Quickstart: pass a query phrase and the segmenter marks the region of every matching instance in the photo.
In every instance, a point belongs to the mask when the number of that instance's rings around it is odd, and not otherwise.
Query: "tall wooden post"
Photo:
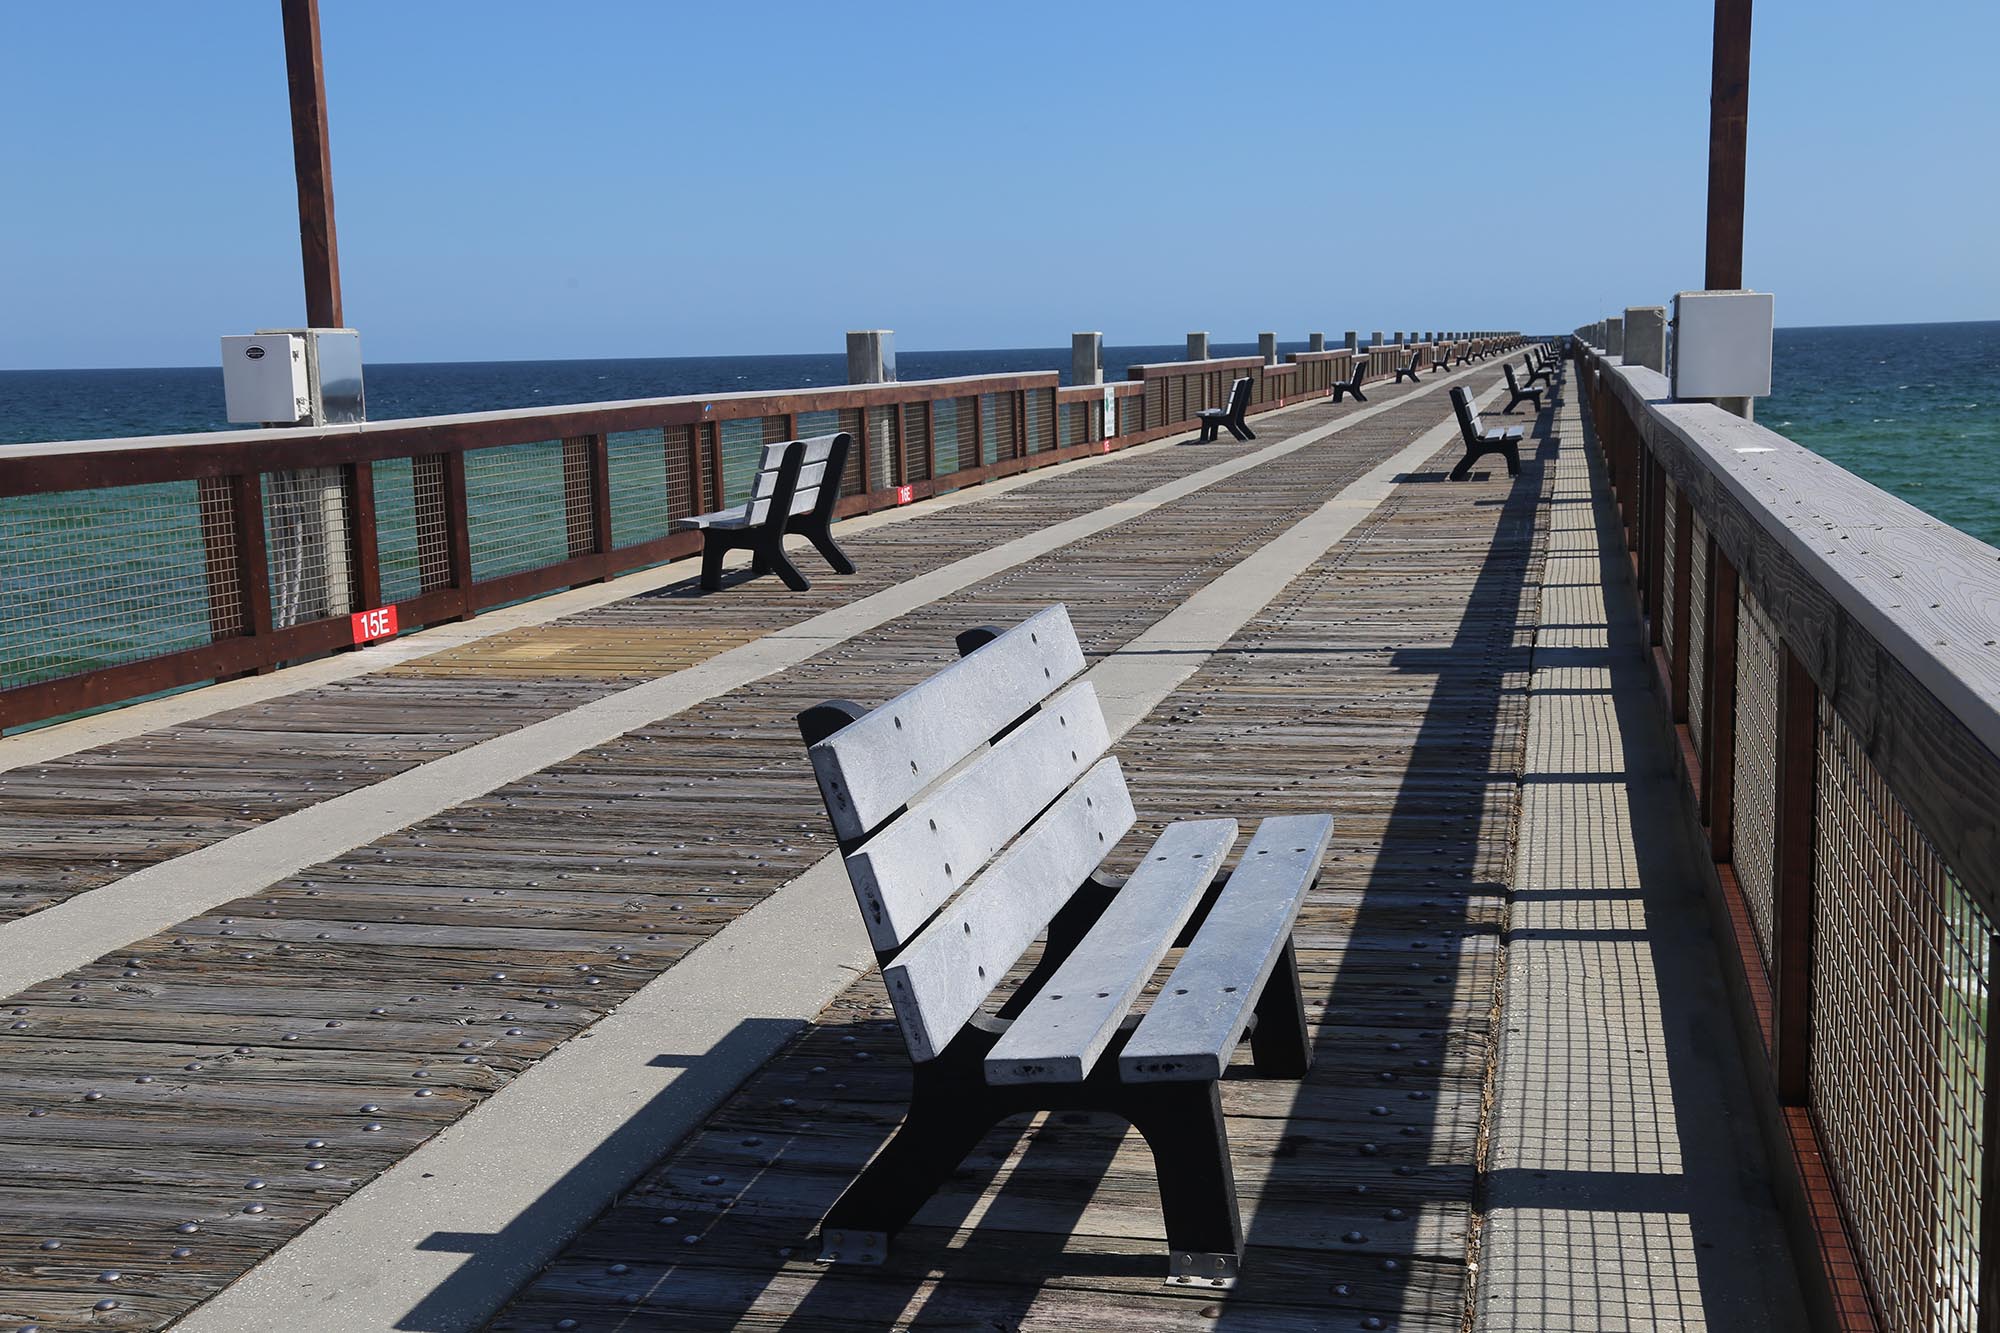
[[[1728,290],[1742,288],[1742,257],[1752,0],[1716,0],[1713,49],[1705,278],[1704,285],[1707,290]]]
[[[318,5],[317,0],[281,0],[295,160],[307,326],[315,328],[344,327],[340,287]]]

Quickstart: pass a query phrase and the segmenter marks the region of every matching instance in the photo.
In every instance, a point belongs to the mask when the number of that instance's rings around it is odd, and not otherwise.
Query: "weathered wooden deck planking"
[[[946,511],[843,537],[860,563],[856,577],[821,577],[809,593],[795,595],[770,578],[742,583],[715,597],[700,597],[692,580],[552,624],[433,655],[407,665],[0,774],[0,922],[36,911],[154,864],[596,698],[634,681],[685,665],[1052,523],[1097,510],[1249,447],[1232,441],[1195,450],[1167,449],[1083,469],[1058,469],[1041,480]],[[1326,406],[1265,419],[1264,444],[1355,409]],[[561,644],[564,636],[605,643],[601,651],[571,649],[551,658],[530,658],[531,644]],[[620,632],[651,647],[619,659],[609,652]]]
[[[1484,1075],[1490,1050],[1542,546],[1536,523],[1539,467],[1519,479],[1452,487],[1414,478],[1120,743],[1140,811],[1153,819],[1335,810],[1335,846],[1298,927],[1299,964],[1316,1037],[1316,1068],[1304,1084],[1228,1082],[1223,1090],[1250,1248],[1244,1280],[1230,1296],[1162,1287],[1164,1240],[1145,1147],[1119,1124],[1061,1115],[995,1132],[901,1240],[886,1267],[822,1269],[808,1260],[816,1220],[901,1119],[909,1069],[877,976],[859,982],[491,1324],[493,1329],[869,1329],[907,1325],[1024,1329],[1459,1329],[1464,1318]]]
[[[8,1001],[0,1027],[0,1285],[0,1319],[124,1328],[158,1327],[189,1308],[823,855],[830,847],[790,718],[828,695],[884,696],[944,660],[953,630],[1067,599],[1088,649],[1101,654],[1127,641],[1208,580],[1442,417],[1443,396],[1431,395],[985,582],[812,659],[345,856]],[[1227,456],[1207,446],[1076,472],[941,516],[882,527],[871,588]],[[642,597],[552,626],[674,627],[697,615],[740,627],[742,616],[808,614],[751,584],[714,600]],[[354,681],[352,694],[518,686],[402,675]],[[1318,406],[1259,424],[1263,444],[1352,410]],[[856,594],[826,581],[809,594],[814,610]],[[217,801],[205,837],[227,836],[231,806]],[[1160,719],[1131,738],[1140,757],[1155,725],[1167,736],[1184,725]],[[1395,734],[1369,739],[1370,755],[1392,753]],[[48,769],[90,770],[84,755]]]

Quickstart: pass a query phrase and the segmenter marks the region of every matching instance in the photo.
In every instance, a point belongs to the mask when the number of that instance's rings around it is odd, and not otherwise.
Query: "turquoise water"
[[[1757,405],[1758,422],[1810,448],[1864,478],[1989,544],[2000,543],[2000,340],[1999,322],[1779,329],[1774,339],[1773,396]]]

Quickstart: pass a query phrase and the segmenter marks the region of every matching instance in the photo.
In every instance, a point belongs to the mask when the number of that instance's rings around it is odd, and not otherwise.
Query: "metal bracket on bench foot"
[[[1212,1290],[1233,1288],[1236,1283],[1241,1261],[1236,1255],[1224,1253],[1206,1253],[1176,1250],[1171,1253],[1167,1285],[1175,1287],[1197,1287]]]
[[[820,1236],[821,1244],[817,1262],[870,1265],[881,1265],[887,1260],[888,1238],[884,1232],[835,1229],[823,1229]]]

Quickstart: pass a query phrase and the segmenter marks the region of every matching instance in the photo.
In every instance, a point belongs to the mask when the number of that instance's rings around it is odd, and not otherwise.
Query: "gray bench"
[[[856,568],[834,540],[830,526],[852,437],[842,433],[765,445],[747,502],[730,508],[680,519],[679,524],[701,530],[704,536],[701,588],[711,591],[720,588],[723,556],[731,549],[748,549],[753,553],[751,571],[753,577],[775,571],[793,591],[808,591],[810,583],[785,554],[782,540],[788,532],[806,536],[838,574],[853,574]]]
[[[1055,604],[1005,632],[987,626],[958,636],[961,660],[873,710],[839,700],[800,713],[799,724],[914,1067],[910,1109],[902,1126],[822,1220],[821,1260],[880,1264],[891,1240],[998,1121],[1031,1112],[1106,1112],[1134,1125],[1152,1148],[1170,1253],[1169,1282],[1230,1287],[1241,1262],[1243,1240],[1218,1083],[1247,1034],[1255,1076],[1298,1079],[1311,1059],[1290,930],[1332,836],[1327,814],[1264,818],[1233,873],[1217,874],[1239,836],[1233,818],[1174,823],[1151,844],[1129,877],[1107,873],[1104,862],[1137,819],[1092,683],[1074,680],[1085,662],[1065,607]],[[1044,953],[1002,1005],[989,1004],[996,989],[1043,934]],[[1170,948],[1185,952],[1143,1015],[1132,1008]]]
[[[1523,428],[1486,429],[1468,390],[1462,386],[1453,386],[1449,391],[1460,430],[1465,453],[1450,475],[1453,480],[1464,480],[1469,474],[1472,463],[1480,457],[1493,452],[1504,456],[1509,476],[1519,475],[1519,445],[1524,436]]]
[[[1527,377],[1527,383],[1532,384],[1538,381],[1552,385],[1554,378],[1553,368],[1546,362],[1538,365],[1531,356],[1524,354],[1523,367]]]

